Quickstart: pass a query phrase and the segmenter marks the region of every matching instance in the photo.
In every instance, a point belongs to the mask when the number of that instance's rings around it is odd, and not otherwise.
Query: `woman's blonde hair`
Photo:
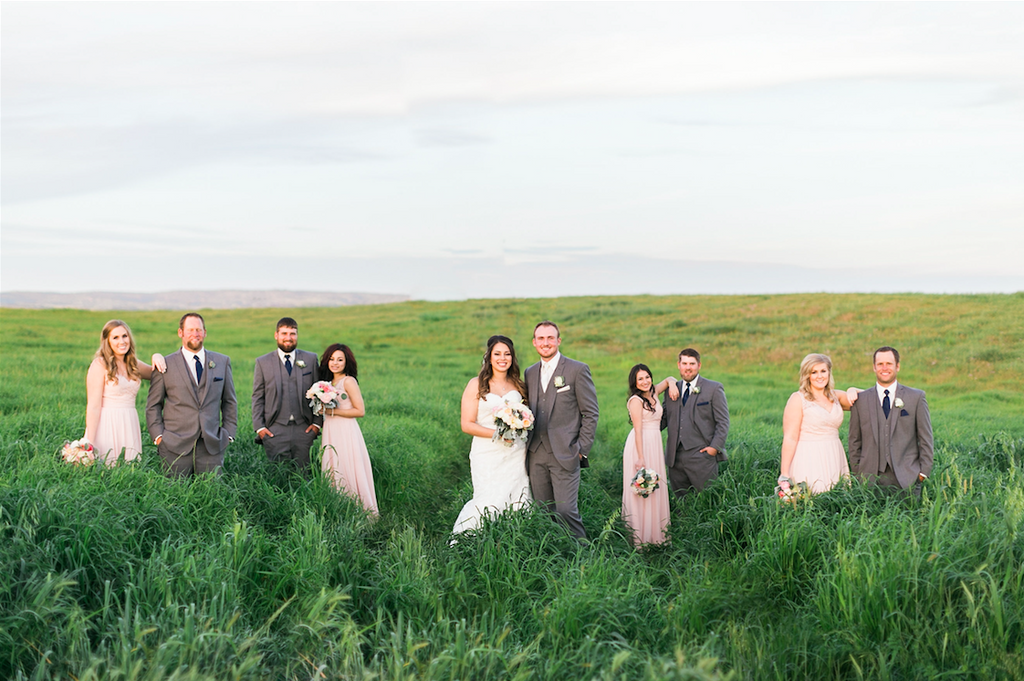
[[[131,380],[141,380],[141,375],[138,368],[134,338],[130,328],[123,320],[114,319],[107,322],[104,326],[101,333],[101,344],[94,357],[102,360],[107,370],[106,382],[117,383],[117,365],[116,358],[109,342],[109,337],[113,330],[119,327],[124,327],[127,332],[129,341],[129,347],[125,357],[127,377]]]
[[[801,361],[800,372],[800,391],[804,396],[813,401],[814,396],[811,390],[810,377],[813,367],[819,364],[825,364],[829,371],[829,381],[825,388],[824,393],[827,399],[833,402],[837,401],[834,392],[835,383],[832,371],[832,361],[828,355],[817,353],[813,353],[808,355]]]

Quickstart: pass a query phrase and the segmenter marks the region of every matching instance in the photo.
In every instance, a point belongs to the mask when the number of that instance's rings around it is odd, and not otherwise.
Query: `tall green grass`
[[[476,301],[301,310],[208,311],[208,347],[231,355],[240,403],[240,433],[221,477],[182,482],[165,479],[149,444],[139,465],[74,470],[57,460],[60,444],[84,432],[84,377],[103,322],[112,315],[128,318],[142,354],[175,349],[177,314],[1,310],[0,356],[0,678],[25,679],[818,679],[1024,679],[1024,476],[1023,294],[1006,296],[849,295],[606,298]],[[449,548],[447,532],[469,494],[468,437],[458,431],[459,396],[477,367],[487,335],[504,332],[516,341],[524,366],[535,359],[529,342],[534,322],[549,317],[562,323],[565,354],[590,362],[603,409],[590,470],[584,472],[579,502],[592,545],[581,547],[546,518],[526,511],[505,516]],[[782,411],[804,353],[830,352],[840,385],[870,385],[870,350],[891,343],[904,353],[901,381],[927,390],[936,430],[936,467],[918,502],[882,497],[856,485],[836,489],[796,507],[782,506],[770,495],[777,475]],[[318,351],[336,339],[354,346],[369,412],[362,424],[373,462],[382,517],[375,522],[318,476],[305,480],[272,467],[248,435],[253,360],[273,348],[273,323],[286,312],[300,319],[300,347]],[[621,447],[629,428],[624,407],[628,367],[643,360],[660,376],[675,373],[675,353],[689,344],[703,351],[705,375],[724,382],[733,416],[729,465],[705,493],[673,506],[670,546],[634,552],[621,519]]]

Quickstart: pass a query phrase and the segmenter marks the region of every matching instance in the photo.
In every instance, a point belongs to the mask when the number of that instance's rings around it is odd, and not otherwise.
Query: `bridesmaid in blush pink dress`
[[[627,401],[627,407],[633,428],[627,438],[623,454],[623,482],[622,511],[623,519],[633,532],[633,543],[638,547],[647,544],[662,544],[667,540],[666,529],[669,523],[669,489],[660,426],[663,407],[656,397],[667,389],[671,381],[666,379],[654,387],[650,369],[645,364],[637,364],[631,370],[629,376],[630,396]],[[661,485],[646,498],[636,494],[631,484],[633,478],[642,467],[657,472]]]
[[[806,483],[808,491],[815,494],[829,490],[842,479],[849,476],[847,457],[839,437],[839,428],[842,424],[844,410],[848,411],[857,398],[857,388],[850,388],[847,392],[835,391],[831,358],[822,354],[808,354],[802,362],[800,369],[800,390],[792,394],[787,403],[783,419],[783,438],[779,486],[785,492],[802,482]]]
[[[374,485],[373,475],[367,447],[356,419],[365,415],[365,407],[357,381],[357,364],[351,349],[346,345],[336,343],[328,346],[321,357],[319,373],[321,377],[333,377],[331,382],[342,394],[338,408],[326,410],[322,435],[323,454],[321,467],[323,472],[338,490],[357,498],[374,517],[379,514]]]
[[[142,447],[140,424],[135,402],[142,380],[149,380],[154,369],[163,372],[167,367],[161,354],[153,354],[153,366],[137,361],[135,343],[130,329],[125,322],[116,319],[106,322],[101,333],[101,343],[87,373],[87,401],[85,438],[93,444],[97,459],[114,466],[122,455],[126,461],[135,460],[140,455]]]

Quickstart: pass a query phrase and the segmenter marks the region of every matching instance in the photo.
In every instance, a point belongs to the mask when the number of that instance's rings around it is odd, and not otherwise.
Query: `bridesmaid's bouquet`
[[[306,394],[306,398],[310,400],[309,405],[312,409],[314,414],[319,415],[323,415],[326,409],[333,409],[338,407],[340,403],[338,399],[345,399],[344,393],[339,392],[337,388],[327,381],[319,381],[312,385]]]
[[[792,481],[788,478],[784,477],[780,477],[775,492],[780,499],[794,504],[799,500],[809,497],[809,492],[807,483],[802,481],[793,486]]]
[[[62,459],[66,462],[75,465],[91,465],[95,460],[95,454],[93,446],[87,439],[83,438],[75,441],[65,441],[62,451]]]
[[[660,482],[658,474],[653,470],[643,467],[638,470],[631,483],[634,493],[646,499],[654,491],[660,487]]]
[[[521,403],[505,403],[494,410],[495,431],[492,440],[496,442],[500,440],[505,447],[512,447],[519,440],[524,442],[527,440],[529,431],[534,427],[535,419],[534,415],[528,407]]]

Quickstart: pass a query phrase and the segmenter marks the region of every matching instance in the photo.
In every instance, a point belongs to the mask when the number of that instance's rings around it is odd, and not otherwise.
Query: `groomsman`
[[[862,479],[892,491],[911,490],[919,496],[921,490],[916,484],[930,475],[933,465],[933,435],[925,392],[897,383],[897,377],[900,367],[900,355],[896,349],[885,345],[875,351],[873,357],[873,369],[877,380],[873,395],[871,389],[862,392],[852,407],[848,441],[851,472]]]
[[[182,341],[181,350],[166,356],[167,369],[166,373],[153,372],[146,407],[147,430],[156,445],[166,471],[171,475],[181,477],[221,471],[226,447],[234,438],[237,422],[237,407],[229,356],[204,349],[206,333],[204,318],[197,313],[189,312],[180,319],[178,334]]]
[[[559,349],[561,338],[557,325],[549,321],[542,321],[535,327],[533,344],[541,359],[526,369],[525,376],[529,398],[529,406],[536,419],[528,444],[527,467],[534,500],[551,512],[579,539],[585,539],[586,535],[578,509],[578,494],[581,467],[589,466],[587,457],[594,441],[599,413],[596,390],[587,364],[561,356]]]
[[[274,337],[277,344],[277,350],[260,357],[255,362],[252,398],[252,422],[258,440],[263,446],[270,461],[290,461],[304,474],[308,473],[310,461],[310,448],[322,429],[323,417],[314,415],[305,394],[318,379],[318,363],[316,354],[297,349],[297,322],[293,318],[285,317],[278,321]]]
[[[700,374],[701,363],[699,351],[687,347],[678,354],[678,366],[681,379],[677,384],[680,395],[678,399],[669,394],[664,398],[661,427],[668,431],[665,459],[670,485],[677,498],[683,497],[691,490],[702,491],[709,481],[719,477],[719,463],[728,460],[724,447],[729,427],[729,410],[722,384],[703,378]]]

